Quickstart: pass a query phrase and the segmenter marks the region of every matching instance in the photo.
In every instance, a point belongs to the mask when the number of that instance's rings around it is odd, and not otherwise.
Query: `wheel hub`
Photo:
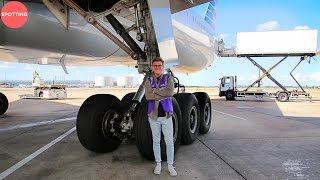
[[[173,123],[173,140],[175,143],[178,135],[178,118],[176,114],[177,113],[173,113],[172,117]]]
[[[197,114],[197,108],[194,106],[193,106],[190,111],[190,127],[189,125],[191,133],[195,133],[195,132],[197,128],[197,119],[198,121]]]
[[[111,109],[107,111],[103,117],[102,124],[102,132],[105,137],[113,137],[118,135],[116,125],[117,127],[117,119],[119,116],[115,110]]]
[[[204,111],[205,111],[204,114],[204,120],[206,125],[209,125],[210,120],[211,116],[211,112],[209,103],[206,103]]]

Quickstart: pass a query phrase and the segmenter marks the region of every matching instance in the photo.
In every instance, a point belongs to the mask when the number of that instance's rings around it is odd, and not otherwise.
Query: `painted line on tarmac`
[[[49,143],[25,158],[16,164],[12,166],[11,167],[0,174],[0,180],[4,179],[5,178],[17,170],[30,161],[48,149],[52,146],[57,143],[64,138],[76,130],[76,127],[74,127],[68,131],[54,140]]]
[[[214,110],[213,111],[215,112],[229,116],[239,119],[243,120],[247,120],[247,119],[236,116],[226,113],[220,111]]]
[[[16,129],[27,128],[38,126],[44,125],[47,124],[52,124],[61,122],[70,121],[76,120],[76,117],[68,117],[70,118],[59,119],[47,121],[36,122],[34,123],[24,124],[12,126],[5,128],[0,128],[0,132],[3,131],[7,131]]]

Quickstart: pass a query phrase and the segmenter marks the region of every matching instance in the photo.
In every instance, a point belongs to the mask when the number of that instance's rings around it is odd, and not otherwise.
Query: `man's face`
[[[154,63],[153,61],[152,68],[153,71],[155,76],[157,77],[161,76],[161,75],[163,72],[163,65],[161,61],[155,61]]]

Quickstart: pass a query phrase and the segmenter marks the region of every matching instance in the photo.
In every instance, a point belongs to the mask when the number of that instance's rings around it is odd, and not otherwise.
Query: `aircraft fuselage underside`
[[[62,56],[66,54],[65,63],[66,66],[90,66],[113,65],[140,66],[138,70],[142,72],[146,70],[144,66],[155,56],[161,55],[165,61],[166,67],[171,69],[176,72],[187,73],[195,72],[205,68],[213,62],[214,58],[213,30],[199,15],[188,9],[170,15],[171,19],[164,18],[164,16],[168,17],[170,7],[162,8],[158,8],[156,3],[154,11],[157,16],[152,20],[148,5],[151,1],[126,1],[117,1],[111,9],[107,9],[103,12],[98,13],[90,11],[90,15],[95,16],[95,20],[98,22],[119,40],[123,45],[130,45],[118,34],[124,31],[115,30],[105,15],[113,15],[118,22],[124,27],[125,33],[131,36],[133,40],[143,52],[137,54],[146,54],[146,56],[140,56],[138,60],[133,60],[131,55],[124,50],[90,24],[88,18],[83,18],[73,9],[66,10],[59,9],[64,13],[68,13],[68,22],[63,23],[64,19],[55,17],[43,3],[26,1],[25,4],[29,12],[29,17],[27,23],[22,28],[13,30],[1,25],[0,31],[4,38],[0,40],[0,55],[4,57],[3,61],[42,64],[59,65],[59,61]],[[158,24],[155,29],[153,24],[156,20]],[[134,52],[138,49],[129,48]],[[166,9],[163,11],[157,11],[157,9]],[[66,28],[61,24],[67,24]],[[54,0],[50,1],[47,2],[57,2]],[[55,7],[61,8],[63,5]]]

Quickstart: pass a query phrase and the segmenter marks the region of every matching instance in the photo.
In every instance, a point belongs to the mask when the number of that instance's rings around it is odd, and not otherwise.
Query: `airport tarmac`
[[[199,135],[197,140],[191,145],[181,146],[175,157],[175,165],[178,173],[178,177],[171,177],[167,171],[165,162],[162,166],[163,168],[161,175],[153,175],[154,162],[149,161],[140,156],[133,140],[124,140],[119,148],[113,152],[104,154],[93,153],[83,148],[79,142],[76,134],[75,125],[77,112],[82,102],[89,96],[96,93],[105,93],[116,94],[119,98],[136,89],[119,89],[115,88],[107,89],[74,88],[68,90],[68,99],[62,100],[41,100],[19,99],[18,94],[28,94],[28,89],[1,89],[0,91],[8,96],[10,103],[9,109],[5,115],[0,116],[0,179],[117,179],[228,179],[320,179],[320,101],[317,97],[311,100],[302,100],[280,103],[272,99],[260,100],[249,100],[227,101],[223,98],[218,98],[216,89],[211,89],[208,93],[212,99],[213,115],[213,121],[210,131],[204,135]],[[192,89],[196,91],[200,89]]]

